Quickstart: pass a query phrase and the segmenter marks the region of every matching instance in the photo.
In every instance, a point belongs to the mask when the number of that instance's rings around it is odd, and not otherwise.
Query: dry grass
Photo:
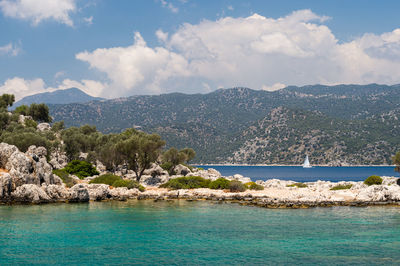
[[[9,171],[5,169],[1,168],[0,169],[0,173],[9,173]]]

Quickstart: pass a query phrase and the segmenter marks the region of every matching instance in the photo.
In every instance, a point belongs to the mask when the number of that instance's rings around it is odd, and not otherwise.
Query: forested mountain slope
[[[179,148],[192,147],[197,151],[196,161],[200,163],[267,163],[300,164],[307,152],[311,158],[311,163],[326,164],[390,164],[390,158],[400,147],[399,131],[400,85],[391,86],[371,84],[369,85],[355,85],[288,87],[279,91],[272,92],[251,90],[247,88],[221,89],[208,94],[195,94],[191,95],[175,93],[153,96],[138,96],[79,104],[50,105],[51,114],[56,121],[64,120],[68,126],[76,126],[84,124],[94,124],[103,132],[119,132],[126,128],[137,126],[148,132],[157,132],[170,144]]]

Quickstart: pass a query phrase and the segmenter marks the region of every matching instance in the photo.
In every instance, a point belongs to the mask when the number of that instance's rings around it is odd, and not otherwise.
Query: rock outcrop
[[[51,127],[49,123],[41,123],[37,125],[37,130],[42,132],[47,131],[51,129]]]

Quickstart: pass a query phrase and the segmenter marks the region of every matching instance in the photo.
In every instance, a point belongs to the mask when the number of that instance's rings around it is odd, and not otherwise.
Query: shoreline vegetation
[[[371,176],[363,182],[332,182],[322,181],[299,183],[275,179],[264,181],[258,180],[254,182],[250,178],[237,174],[230,176],[222,176],[220,172],[211,168],[206,170],[189,165],[196,155],[195,151],[190,148],[179,149],[172,148],[165,150],[165,142],[158,134],[150,134],[134,129],[128,129],[118,134],[102,134],[94,126],[84,125],[80,127],[64,128],[63,122],[51,123],[51,119],[48,112],[48,108],[45,104],[18,107],[12,112],[6,111],[14,102],[14,95],[1,95],[0,100],[0,204],[31,203],[36,204],[62,202],[70,203],[75,202],[104,201],[108,200],[151,199],[156,201],[181,199],[190,201],[205,200],[220,202],[236,202],[243,204],[271,208],[297,208],[339,206],[400,205],[400,179],[395,177],[387,177]],[[400,171],[400,152],[393,157],[396,171]]]

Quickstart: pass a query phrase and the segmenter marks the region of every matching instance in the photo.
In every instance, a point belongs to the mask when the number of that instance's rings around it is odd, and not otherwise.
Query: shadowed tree
[[[15,96],[11,94],[2,94],[4,95],[0,96],[0,108],[7,109],[7,108],[12,106],[15,100]]]

